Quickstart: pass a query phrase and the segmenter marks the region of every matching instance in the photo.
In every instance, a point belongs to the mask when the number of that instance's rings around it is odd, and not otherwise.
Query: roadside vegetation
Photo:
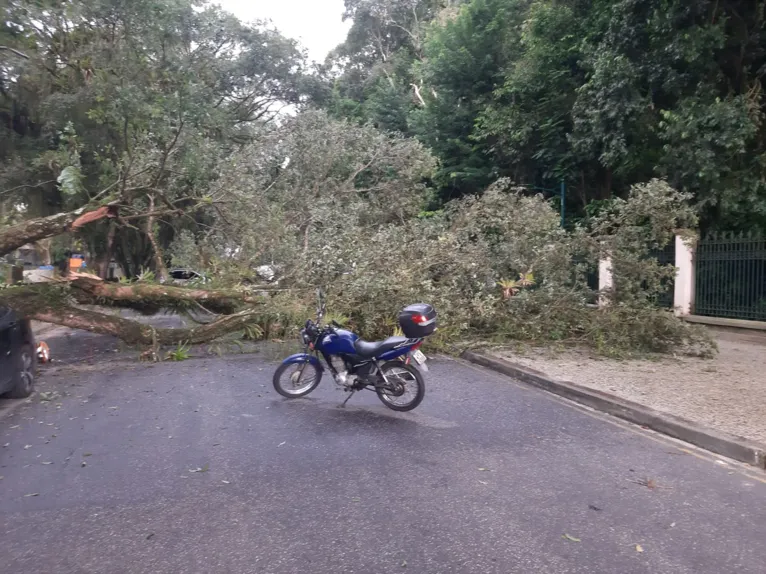
[[[762,49],[763,8],[744,2],[577,1],[527,0],[347,0],[347,17],[354,21],[348,38],[322,65],[309,64],[299,46],[266,23],[245,24],[205,3],[188,0],[37,2],[13,0],[4,4],[0,32],[0,256],[32,243],[45,263],[59,262],[68,249],[89,254],[89,269],[51,283],[3,288],[0,300],[35,319],[110,334],[145,347],[173,346],[168,356],[180,361],[188,346],[237,333],[247,339],[287,339],[312,312],[315,287],[326,289],[332,312],[369,339],[393,334],[398,308],[422,300],[436,305],[442,326],[432,343],[448,350],[476,341],[520,341],[586,344],[603,354],[680,351],[709,356],[715,347],[703,331],[679,320],[658,304],[675,271],[653,257],[681,231],[763,227],[766,217],[761,77],[766,59]],[[160,329],[94,310],[94,306],[130,307],[148,314],[171,308],[200,322],[190,329]],[[604,257],[611,258],[614,288],[599,294],[591,276]],[[191,268],[207,279],[186,286],[171,285],[169,268]],[[126,273],[120,282],[106,282],[112,262]],[[549,191],[567,182],[562,228],[560,196]]]

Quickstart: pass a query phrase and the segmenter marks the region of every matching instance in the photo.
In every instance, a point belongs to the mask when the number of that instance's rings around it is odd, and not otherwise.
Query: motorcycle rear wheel
[[[395,411],[404,412],[412,410],[421,403],[425,395],[425,383],[420,371],[414,367],[397,360],[392,360],[380,366],[381,373],[386,375],[387,385],[382,381],[376,388],[377,395],[385,406]]]

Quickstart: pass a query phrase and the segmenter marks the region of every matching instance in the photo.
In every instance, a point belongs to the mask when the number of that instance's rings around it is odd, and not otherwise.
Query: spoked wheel
[[[409,411],[417,407],[423,400],[425,393],[425,385],[421,373],[413,366],[394,360],[381,365],[380,370],[385,379],[375,388],[379,398],[388,408],[397,411]]]
[[[299,398],[307,395],[317,387],[321,378],[321,372],[317,366],[311,363],[306,362],[282,365],[278,368],[273,377],[273,384],[276,391],[281,395],[287,398]]]

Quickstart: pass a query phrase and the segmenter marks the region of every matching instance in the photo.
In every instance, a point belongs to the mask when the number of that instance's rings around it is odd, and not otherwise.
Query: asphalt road
[[[0,571],[17,574],[78,573],[434,573],[583,573],[762,574],[766,569],[766,488],[764,475],[688,451],[644,431],[614,422],[489,372],[446,359],[433,361],[425,402],[411,414],[389,412],[372,393],[358,393],[344,410],[337,407],[344,395],[327,378],[309,398],[285,401],[270,388],[274,363],[253,355],[150,365],[97,362],[62,367],[44,373],[40,396],[0,419]]]

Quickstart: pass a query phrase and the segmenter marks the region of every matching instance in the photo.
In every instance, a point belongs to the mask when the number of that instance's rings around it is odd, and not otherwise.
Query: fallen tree
[[[0,229],[0,256],[6,255],[27,244],[58,235],[79,228],[88,223],[107,218],[115,218],[118,214],[118,208],[114,205],[106,205],[95,208],[86,206],[73,211],[60,213],[45,217],[31,219]]]
[[[27,318],[116,337],[131,345],[148,345],[155,347],[180,343],[196,344],[209,342],[250,325],[265,303],[265,298],[234,290],[204,290],[145,283],[123,284],[110,284],[94,276],[77,273],[66,280],[9,287],[0,292],[0,300]],[[83,307],[83,306],[98,305],[154,312],[163,309],[188,310],[198,307],[214,318],[191,328],[159,328],[137,321]]]
[[[81,273],[70,273],[49,283],[8,287],[0,292],[0,303],[15,310],[25,317],[44,322],[116,337],[131,345],[149,345],[156,352],[159,346],[181,343],[195,344],[209,342],[245,327],[254,320],[254,306],[263,306],[264,299],[243,291],[194,289],[168,285],[138,282],[129,284],[109,284],[97,276]],[[117,204],[112,203],[105,205],[87,205],[75,210],[44,217],[31,219],[0,229],[0,256],[6,255],[26,244],[77,230],[90,223],[107,218],[120,218]],[[141,322],[84,308],[78,305],[130,308],[150,315],[165,309],[185,310],[196,307],[215,319],[188,329],[159,329]],[[153,204],[148,211],[130,216],[152,218]]]

